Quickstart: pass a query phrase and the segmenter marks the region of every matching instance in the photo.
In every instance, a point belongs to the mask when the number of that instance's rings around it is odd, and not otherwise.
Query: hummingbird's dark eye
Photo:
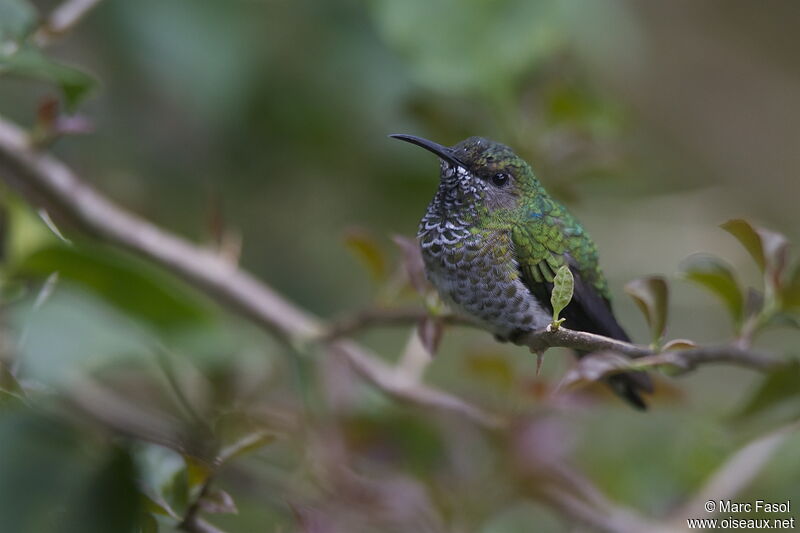
[[[501,172],[492,176],[492,182],[496,187],[501,187],[507,184],[509,180],[509,175],[505,172]]]

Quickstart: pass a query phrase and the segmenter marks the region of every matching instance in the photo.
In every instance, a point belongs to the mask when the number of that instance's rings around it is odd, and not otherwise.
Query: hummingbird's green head
[[[518,206],[522,197],[541,191],[541,187],[530,166],[506,145],[481,137],[470,137],[451,147],[447,147],[420,137],[395,133],[392,137],[417,145],[437,155],[441,161],[440,185],[439,193],[463,201],[475,202],[485,207],[491,211],[495,209],[512,209]]]

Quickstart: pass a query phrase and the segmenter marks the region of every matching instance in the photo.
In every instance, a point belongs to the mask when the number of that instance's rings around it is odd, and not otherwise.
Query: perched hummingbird
[[[446,302],[482,324],[500,340],[515,340],[530,331],[546,327],[553,320],[550,299],[555,271],[567,264],[574,277],[574,297],[561,314],[568,328],[602,335],[625,341],[630,340],[612,313],[608,284],[599,266],[596,246],[579,222],[558,202],[548,195],[528,164],[505,145],[480,137],[471,137],[450,148],[416,136],[398,134],[390,136],[417,145],[437,155],[441,161],[439,186],[419,225],[418,236],[427,276]],[[639,393],[652,391],[652,382],[643,371],[611,375],[606,381],[616,393],[641,410],[647,407]]]

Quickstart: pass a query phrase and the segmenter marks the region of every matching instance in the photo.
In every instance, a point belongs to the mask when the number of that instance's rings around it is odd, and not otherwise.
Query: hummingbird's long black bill
[[[391,134],[389,137],[401,140],[421,147],[435,154],[442,159],[455,166],[465,167],[465,164],[458,159],[450,148],[420,137],[404,134]]]

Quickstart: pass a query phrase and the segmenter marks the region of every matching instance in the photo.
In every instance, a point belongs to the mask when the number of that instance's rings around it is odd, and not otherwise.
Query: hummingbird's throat
[[[439,189],[430,206],[431,212],[436,214],[436,219],[442,223],[451,222],[461,225],[466,225],[475,218],[485,192],[485,183],[473,175],[465,167],[442,161]]]
[[[483,185],[482,181],[471,174],[465,167],[458,165],[454,165],[446,161],[442,161],[440,181],[440,188],[450,195],[451,194],[462,199],[467,199],[467,197],[473,197],[477,198],[483,190]]]

